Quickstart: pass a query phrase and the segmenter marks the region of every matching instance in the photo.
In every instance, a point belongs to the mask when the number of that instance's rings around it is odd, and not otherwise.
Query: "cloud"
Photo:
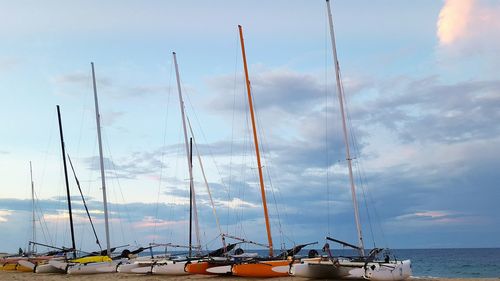
[[[12,215],[12,211],[10,210],[0,210],[0,223],[8,222],[9,221],[8,217]]]
[[[0,71],[9,71],[11,70],[20,64],[20,63],[17,59],[13,58],[0,58]]]
[[[161,219],[157,219],[153,217],[149,216],[145,216],[141,221],[134,223],[134,227],[139,228],[162,228],[173,227],[181,225],[187,225],[188,221],[184,220],[178,221],[170,221]]]
[[[250,202],[244,201],[238,198],[233,198],[231,201],[215,200],[214,204],[224,207],[232,209],[247,208],[258,208],[261,206]]]
[[[63,221],[68,221],[69,219],[69,212],[66,210],[60,210],[56,213],[44,214],[43,217],[44,221],[50,223],[55,223]],[[86,223],[88,222],[88,219],[86,215],[78,214],[76,212],[72,212],[72,217],[73,221],[75,224]]]
[[[467,226],[474,221],[478,232],[500,231],[489,226],[495,219],[485,207],[465,201],[472,197],[490,208],[498,209],[486,194],[495,193],[495,174],[492,169],[498,165],[496,146],[500,132],[499,97],[500,81],[496,79],[473,79],[450,83],[440,75],[430,75],[423,77],[397,77],[375,84],[368,79],[357,90],[348,92],[350,119],[360,145],[357,156],[365,161],[354,160],[355,165],[366,164],[362,181],[356,182],[365,231],[375,215],[386,231],[377,229],[379,239],[389,228],[402,246],[407,238],[399,237],[401,233],[415,232],[411,239],[422,241],[418,236],[431,230],[434,225],[441,226],[433,236],[437,237],[453,228],[465,237],[467,233]],[[312,100],[288,101],[287,96],[304,98],[293,90],[302,88],[297,85],[300,72],[291,75],[289,71],[273,70],[253,81],[255,103],[261,98],[256,89],[266,93],[264,103],[257,107],[261,114],[260,124],[272,125],[274,134],[264,133],[269,141],[266,166],[272,173],[272,184],[266,183],[269,198],[277,197],[277,207],[269,207],[275,220],[279,211],[282,220],[289,222],[290,229],[324,226],[332,221],[336,234],[348,238],[355,235],[349,193],[343,142],[336,118],[336,105],[326,106],[321,83],[313,75],[303,79],[311,88],[305,95]],[[223,94],[233,90],[234,80],[228,76],[213,80],[212,88]],[[218,95],[220,114],[225,117],[234,108],[232,99],[226,102]],[[247,180],[247,190],[253,190],[249,202],[260,204],[253,185]],[[253,169],[250,163],[239,163],[243,169]],[[248,179],[249,175],[233,174],[233,178]],[[237,112],[246,110],[242,103],[236,106]],[[278,90],[266,92],[265,86]],[[254,213],[257,219],[262,214]],[[231,187],[235,195],[235,187]]]
[[[253,74],[251,79],[252,89],[255,101],[255,106],[261,110],[271,107],[278,107],[283,110],[292,111],[296,110],[312,103],[318,98],[324,96],[324,90],[313,75],[295,72],[288,69],[271,69],[263,70],[261,69]],[[219,76],[208,81],[210,86],[220,94],[214,97],[209,106],[214,110],[226,110],[231,111],[233,108],[233,99],[227,98],[221,98],[221,95],[226,95],[234,91],[235,85],[234,77],[230,76]],[[245,103],[238,103],[238,111],[244,111],[248,110],[246,100]],[[237,89],[243,89],[244,82],[241,79],[236,86]],[[241,96],[246,99],[246,95]]]
[[[451,48],[460,52],[479,53],[489,50],[498,50],[500,47],[500,17],[497,16],[500,14],[500,5],[497,1],[479,0],[446,0],[444,5],[440,12],[439,19],[437,23],[437,34],[441,48]]]
[[[450,44],[464,36],[467,31],[466,29],[470,21],[471,12],[474,0],[447,0],[444,6],[440,12],[439,19],[437,25],[438,28],[437,32],[440,44],[445,45]]]
[[[151,84],[135,85],[127,81],[111,78],[105,73],[96,76],[96,82],[99,94],[99,96],[122,100],[124,98],[140,98],[167,93],[169,89],[165,86],[156,84]],[[91,92],[93,88],[92,83],[92,75],[90,70],[86,72],[82,71],[75,71],[68,73],[57,75],[51,78],[51,81],[55,88],[56,93],[62,95],[79,95],[84,91]]]
[[[437,210],[435,211],[424,211],[401,215],[396,217],[395,219],[407,222],[415,223],[416,221],[421,222],[429,222],[433,224],[438,223],[436,224],[455,223],[460,223],[464,221],[456,217],[453,213],[448,211]]]
[[[287,68],[274,68],[270,69],[260,65],[253,65],[254,70],[251,77],[252,93],[255,107],[261,114],[267,110],[276,110],[297,116],[301,116],[304,112],[323,107],[326,95],[332,95],[324,89],[326,89],[324,78],[320,78],[321,76],[308,73],[303,73]],[[223,75],[210,78],[207,82],[215,93],[209,101],[206,108],[213,111],[223,111],[232,113],[233,109],[242,112],[248,111],[248,105],[246,91],[243,79],[235,80],[234,76],[228,75]],[[356,77],[346,77],[343,84],[348,92],[354,95],[360,91],[371,86],[371,82],[365,79],[360,79]],[[228,98],[228,93],[235,93],[238,97],[233,100],[233,98]]]
[[[87,87],[92,85],[92,77],[90,71],[87,73],[78,71],[71,73],[54,76],[51,80],[55,85],[71,85],[75,87],[83,87],[87,88]],[[100,86],[109,87],[113,85],[110,79],[105,77],[96,77],[96,83]]]
[[[141,176],[158,173],[162,164],[160,159],[162,155],[149,152],[145,152],[143,153],[133,153],[127,157],[116,161],[114,161],[109,158],[104,157],[104,168],[107,172],[108,176],[112,177],[130,179],[134,179]],[[100,171],[99,158],[98,156],[93,156],[91,157],[87,157],[83,159],[90,170]]]
[[[365,115],[360,117],[373,126],[373,121],[382,123],[386,127],[397,132],[401,140],[424,142],[443,142],[448,143],[459,142],[481,138],[487,138],[496,137],[500,131],[500,126],[495,120],[500,119],[500,114],[497,109],[500,104],[500,98],[498,94],[500,87],[500,80],[476,80],[460,82],[453,84],[446,84],[440,81],[439,76],[431,76],[419,79],[408,79],[399,77],[390,87],[380,89],[385,93],[381,97],[366,104]],[[370,112],[369,108],[377,108]]]

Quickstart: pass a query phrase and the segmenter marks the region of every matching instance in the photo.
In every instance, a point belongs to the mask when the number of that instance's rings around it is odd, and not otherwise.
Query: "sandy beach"
[[[120,280],[128,280],[132,281],[136,280],[145,281],[150,281],[169,280],[173,281],[184,280],[197,280],[201,281],[206,280],[222,280],[226,281],[249,280],[264,280],[283,281],[287,280],[300,281],[311,280],[311,279],[291,277],[287,277],[267,279],[247,278],[242,278],[230,277],[193,275],[179,276],[163,276],[141,275],[133,275],[116,273],[116,274],[73,275],[59,274],[40,274],[16,272],[10,272],[0,271],[0,280],[16,280],[20,281],[43,280],[49,281],[72,280],[79,281],[88,280],[97,281]],[[424,278],[416,277],[409,280],[416,281],[471,281],[475,280],[486,281],[496,281],[500,280],[500,278]]]

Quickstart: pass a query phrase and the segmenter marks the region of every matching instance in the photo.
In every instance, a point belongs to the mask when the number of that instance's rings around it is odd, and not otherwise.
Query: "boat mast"
[[[110,258],[111,254],[110,240],[109,229],[109,224],[107,204],[107,198],[105,180],[103,153],[101,136],[100,115],[98,105],[98,101],[96,83],[94,65],[91,61],[92,74],[93,84],[94,97],[95,105],[96,121],[98,141],[100,164],[101,177],[103,196],[104,213],[105,219],[105,229],[107,250],[107,254]]]
[[[336,47],[335,37],[334,32],[332,15],[329,0],[326,0],[327,6],[328,16],[330,31],[331,40],[334,62],[336,77],[337,89],[340,111],[341,111],[343,132],[346,151],[346,158],[348,165],[350,184],[351,189],[352,201],[354,209],[355,221],[357,230],[359,250],[359,254],[364,257],[364,246],[361,227],[360,223],[358,206],[357,202],[355,186],[353,175],[352,166],[352,159],[350,153],[350,149],[348,137],[348,131],[346,123],[345,113],[344,108],[344,95],[343,88],[341,85],[340,74],[340,70],[337,56]]]
[[[30,177],[31,185],[32,205],[32,241],[35,242],[36,242],[36,227],[35,222],[36,224],[35,213],[35,202],[34,185],[32,173],[32,163],[31,161],[29,162],[30,166]],[[36,244],[32,244],[32,246],[31,253],[35,253],[36,248]]]
[[[184,135],[186,153],[189,171],[190,190],[190,194],[192,194],[190,201],[190,204],[192,204],[193,208],[195,224],[195,228],[197,244],[197,248],[201,247],[199,232],[199,227],[197,213],[196,198],[195,194],[193,178],[192,163],[190,155],[189,143],[187,133],[186,119],[184,109],[184,104],[182,96],[182,92],[181,88],[179,71],[175,52],[172,52],[173,56],[175,68],[179,99]],[[191,250],[191,244],[190,247]]]
[[[190,202],[189,215],[189,257],[193,256],[192,255],[192,210],[193,206],[192,202],[193,198],[192,189],[190,189],[189,198]],[[190,138],[189,149],[189,161],[191,165],[188,169],[192,169],[192,138]],[[190,180],[190,185],[191,183],[191,178]]]
[[[67,194],[67,199],[69,215],[70,225],[71,238],[72,242],[73,253],[73,257],[76,258],[76,248],[73,223],[72,210],[70,194],[68,177],[67,170],[65,147],[63,135],[62,123],[61,119],[60,108],[58,104],[57,106],[57,110],[59,127],[61,146],[64,171],[65,178],[65,182]]]
[[[252,124],[254,141],[257,161],[261,193],[262,201],[264,212],[266,228],[268,238],[269,248],[269,256],[273,257],[273,246],[270,225],[267,206],[263,175],[261,162],[258,141],[255,118],[254,114],[250,83],[247,65],[242,26],[238,24],[239,31],[243,63],[245,75],[247,92],[248,99],[251,118]]]

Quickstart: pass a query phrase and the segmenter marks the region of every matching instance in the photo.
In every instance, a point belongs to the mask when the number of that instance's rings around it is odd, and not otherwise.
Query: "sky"
[[[222,232],[267,244],[237,26],[242,25],[255,107],[274,245],[277,249],[310,242],[324,243],[326,235],[356,244],[356,233],[336,89],[325,2],[300,0],[274,1],[62,1],[0,1],[0,121],[0,251],[13,252],[31,240],[31,192],[29,164],[31,160],[36,199],[36,241],[57,246],[70,246],[68,217],[56,108],[60,104],[66,151],[71,157],[100,240],[104,246],[103,211],[90,61],[95,63],[103,136],[107,190],[109,201],[112,245],[146,245],[151,242],[187,245],[189,217],[189,179],[172,55],[176,51],[186,112],[194,131],[195,144],[193,169],[202,248],[220,248],[219,232],[197,155],[201,158]],[[500,144],[500,2],[491,0],[353,1],[334,0],[332,6],[340,68],[345,91],[358,199],[366,247],[417,248],[500,247],[499,190]],[[89,251],[97,249],[72,172],[69,176],[78,248]]]

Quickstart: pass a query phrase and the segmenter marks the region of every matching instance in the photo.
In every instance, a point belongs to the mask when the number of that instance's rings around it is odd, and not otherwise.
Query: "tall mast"
[[[192,255],[192,210],[193,206],[192,201],[193,203],[193,198],[192,189],[190,189],[189,198],[190,202],[189,215],[189,257],[193,256]],[[192,138],[190,138],[189,149],[189,161],[191,165],[188,169],[192,169]],[[191,178],[190,180],[190,185],[191,183]]]
[[[358,206],[352,168],[352,159],[350,153],[350,149],[348,137],[348,131],[346,123],[345,113],[344,108],[344,94],[343,89],[341,85],[340,74],[340,70],[337,56],[336,47],[335,37],[334,32],[332,15],[329,0],[326,0],[327,6],[331,40],[334,62],[336,77],[337,89],[340,111],[341,111],[343,132],[346,151],[346,158],[348,165],[350,183],[353,207],[354,207],[354,212],[358,238],[359,254],[364,257],[364,246],[361,227],[360,223]]]
[[[273,246],[270,225],[268,213],[266,197],[263,176],[258,140],[252,100],[251,89],[248,71],[246,57],[242,27],[241,25],[238,25],[239,31],[243,63],[245,75],[247,92],[249,105],[252,124],[254,141],[257,161],[261,192],[262,201],[264,212],[266,228],[268,238],[269,248],[269,256],[273,256]]]
[[[103,153],[101,135],[100,114],[99,112],[98,101],[96,83],[94,65],[91,61],[92,74],[93,84],[94,97],[95,105],[96,121],[98,140],[99,151],[100,163],[101,179],[103,195],[103,199],[105,222],[105,228],[107,251],[107,256],[111,256],[110,238],[109,231],[108,209],[107,206],[107,198],[105,180]]]
[[[189,143],[188,138],[186,122],[184,107],[184,102],[182,96],[182,92],[181,88],[179,71],[175,52],[172,52],[173,56],[175,68],[179,99],[180,107],[182,118],[183,130],[184,134],[185,146],[187,159],[189,172],[190,190],[190,194],[192,194],[192,198],[189,203],[193,205],[193,209],[195,224],[195,229],[197,242],[197,246],[201,246],[199,235],[199,227],[197,213],[196,199],[193,178],[192,163],[190,155]]]
[[[30,178],[31,184],[32,204],[32,241],[35,242],[36,242],[36,226],[35,221],[36,223],[35,214],[35,200],[34,185],[32,171],[32,163],[31,161],[29,162],[30,166]],[[36,244],[32,244],[31,254],[35,252]]]
[[[57,106],[57,110],[59,127],[61,146],[64,171],[65,178],[65,182],[67,194],[67,199],[69,215],[70,225],[71,236],[73,252],[73,257],[76,258],[76,247],[74,233],[73,220],[70,194],[68,177],[67,170],[65,147],[63,135],[62,123],[61,119],[60,108],[58,104]]]

